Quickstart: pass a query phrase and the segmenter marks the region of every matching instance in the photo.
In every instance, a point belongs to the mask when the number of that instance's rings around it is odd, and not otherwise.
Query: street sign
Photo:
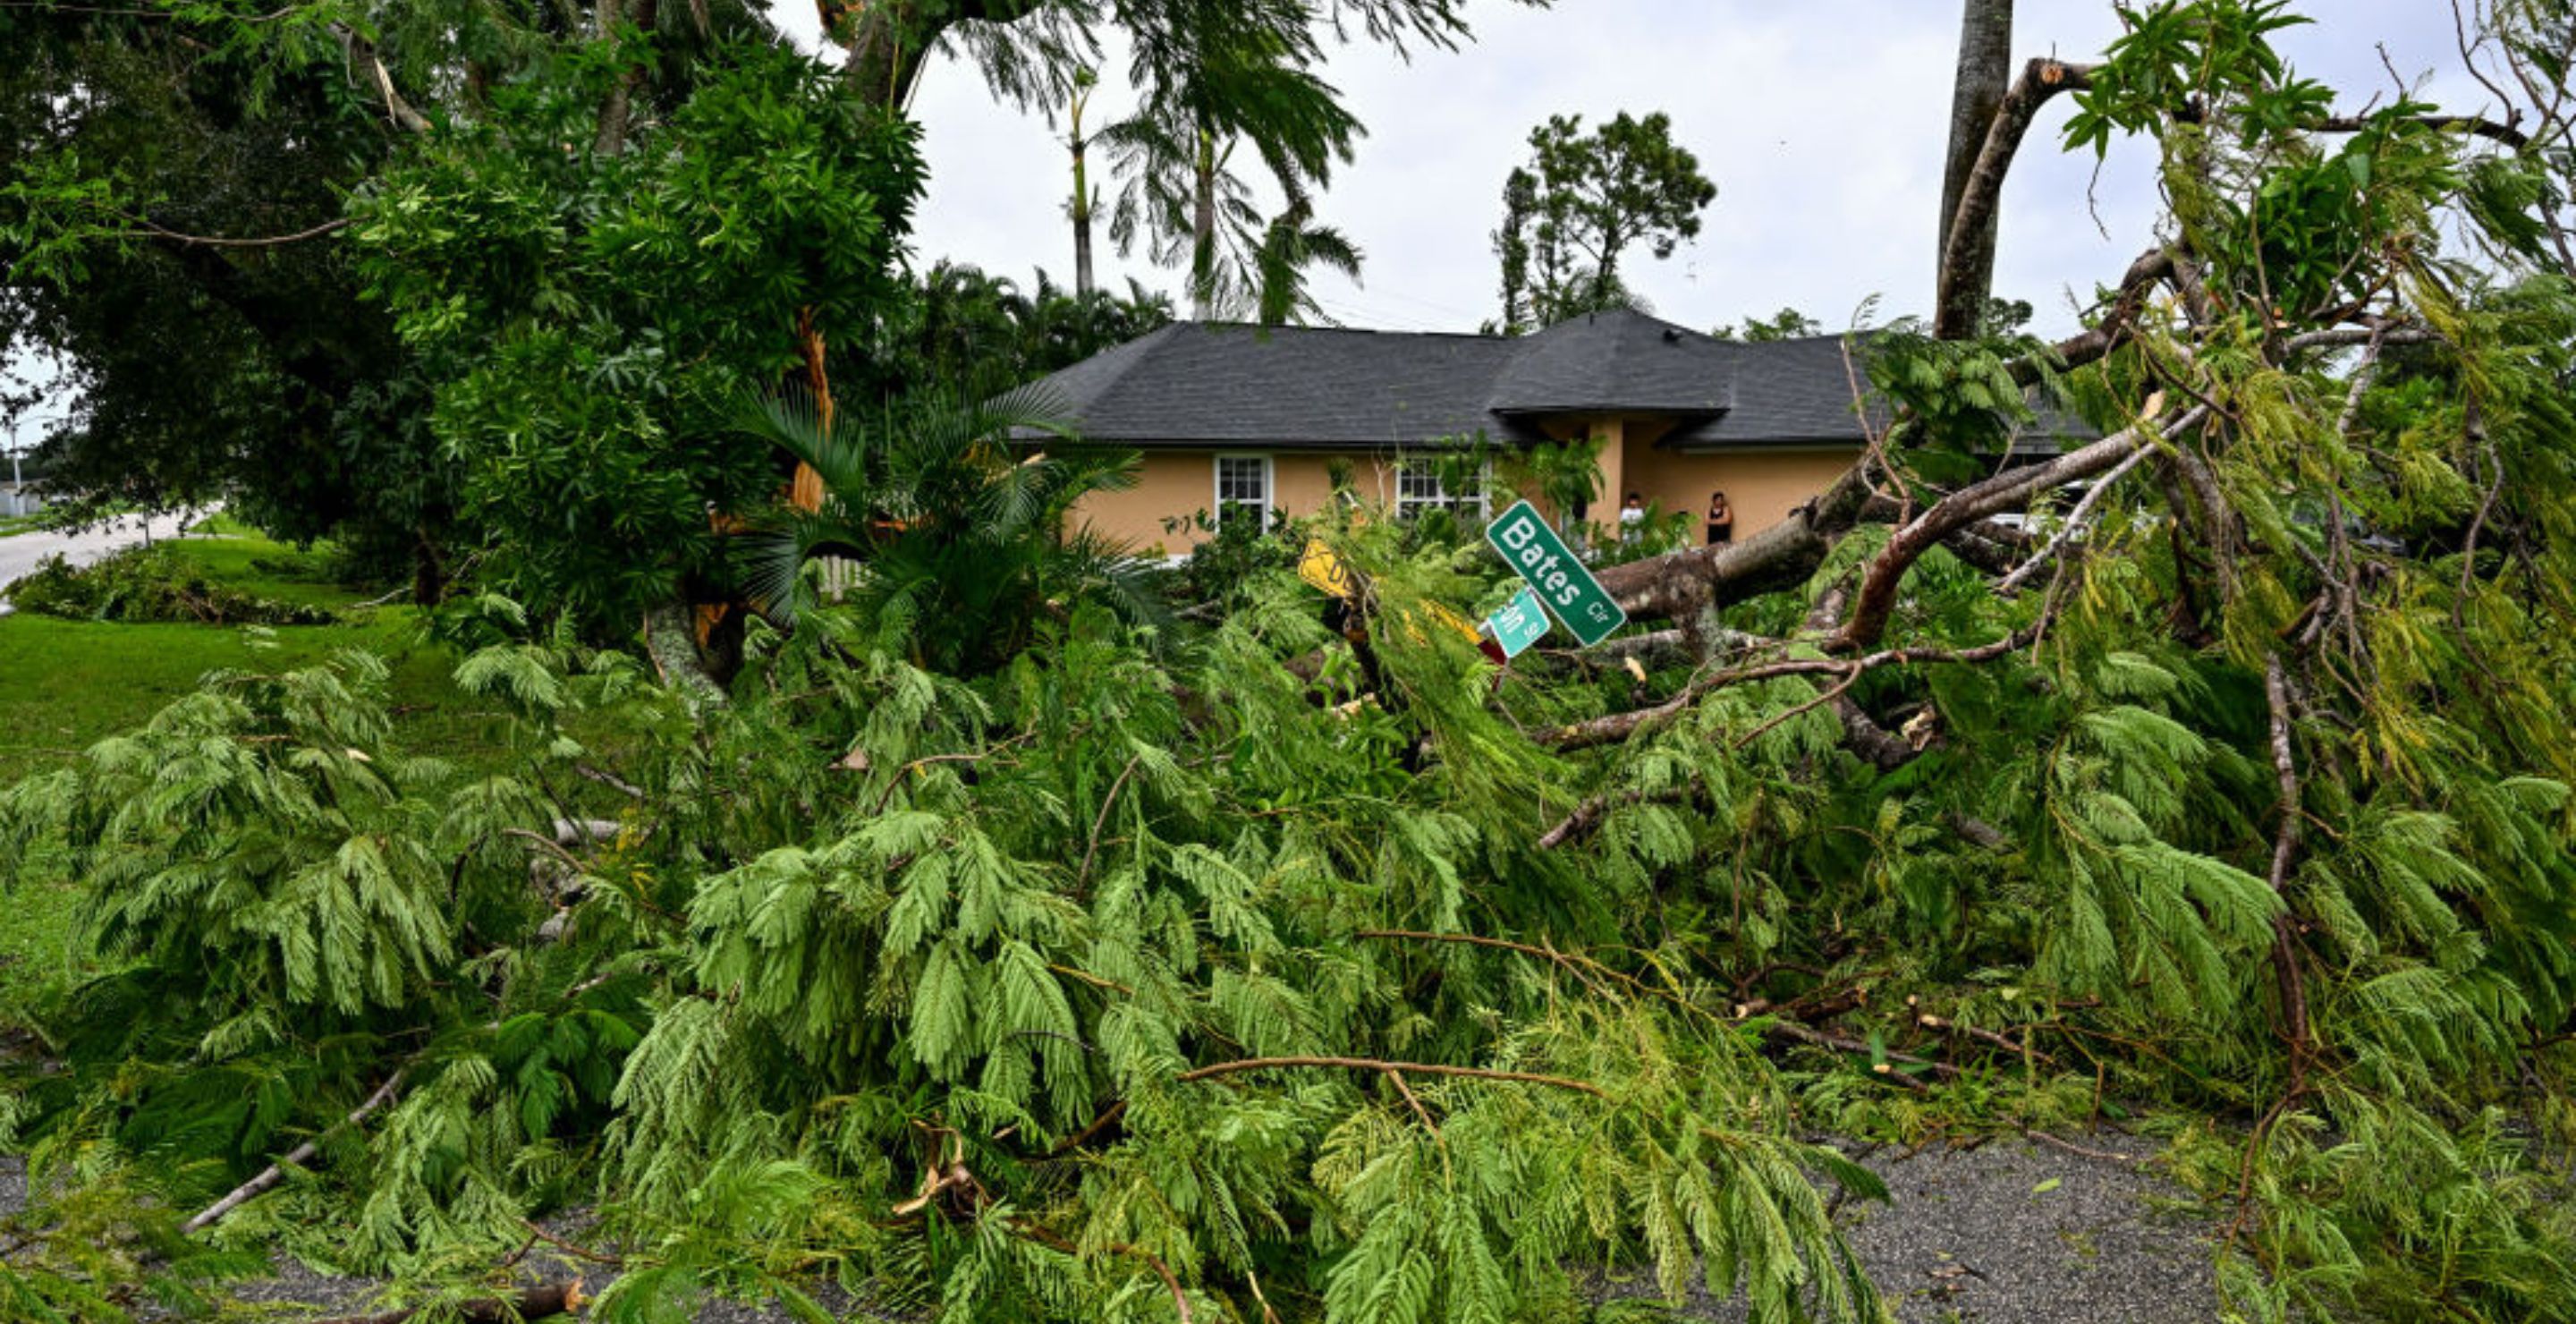
[[[1349,569],[1323,541],[1316,539],[1309,541],[1299,564],[1300,578],[1334,597],[1349,599],[1355,595],[1356,581]]]
[[[1551,627],[1548,617],[1536,593],[1524,586],[1512,599],[1488,617],[1484,624],[1507,661],[1525,651],[1545,636]]]
[[[1626,622],[1626,614],[1527,500],[1519,501],[1489,524],[1486,538],[1549,608],[1586,647],[1599,643]]]

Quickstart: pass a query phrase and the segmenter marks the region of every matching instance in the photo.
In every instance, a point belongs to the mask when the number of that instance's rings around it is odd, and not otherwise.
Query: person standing
[[[1722,490],[1712,493],[1706,517],[1706,541],[1708,545],[1723,545],[1731,542],[1733,519],[1731,508]]]
[[[1639,492],[1629,491],[1619,513],[1620,535],[1623,543],[1633,543],[1641,537],[1647,514]]]

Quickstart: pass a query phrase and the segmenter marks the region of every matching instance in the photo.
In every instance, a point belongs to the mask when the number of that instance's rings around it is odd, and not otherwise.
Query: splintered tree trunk
[[[1991,219],[1980,236],[1972,236],[1968,265],[1953,273],[1949,268],[1952,232],[1967,185],[2004,98],[2011,73],[2012,0],[1963,0],[1963,15],[1939,222],[1935,272],[1941,274],[1941,321],[1949,326],[1979,322],[1991,290],[1995,235]]]
[[[823,335],[816,323],[814,309],[809,305],[798,311],[798,339],[810,389],[816,401],[822,431],[827,437],[833,427],[835,406],[830,391],[825,361],[826,345]],[[798,509],[811,513],[821,510],[824,495],[821,477],[812,466],[799,462],[792,481],[789,502]]]

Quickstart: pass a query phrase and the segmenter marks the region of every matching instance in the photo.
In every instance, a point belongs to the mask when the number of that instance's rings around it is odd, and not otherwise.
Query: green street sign
[[[1524,587],[1512,599],[1488,617],[1483,624],[1507,660],[1516,657],[1544,637],[1552,626],[1538,597],[1530,588]]]
[[[1628,617],[1528,501],[1522,500],[1490,522],[1485,538],[1522,577],[1541,600],[1586,647],[1597,644],[1624,624]]]

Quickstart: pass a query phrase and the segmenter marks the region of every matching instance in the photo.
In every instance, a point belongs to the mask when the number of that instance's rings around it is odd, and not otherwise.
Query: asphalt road
[[[47,558],[60,553],[75,564],[87,564],[123,547],[145,540],[146,524],[136,516],[117,519],[105,527],[75,534],[35,531],[0,538],[0,588],[35,570]],[[149,521],[149,536],[156,540],[178,536],[195,516],[163,515]],[[13,609],[4,601],[0,601],[0,616]]]

